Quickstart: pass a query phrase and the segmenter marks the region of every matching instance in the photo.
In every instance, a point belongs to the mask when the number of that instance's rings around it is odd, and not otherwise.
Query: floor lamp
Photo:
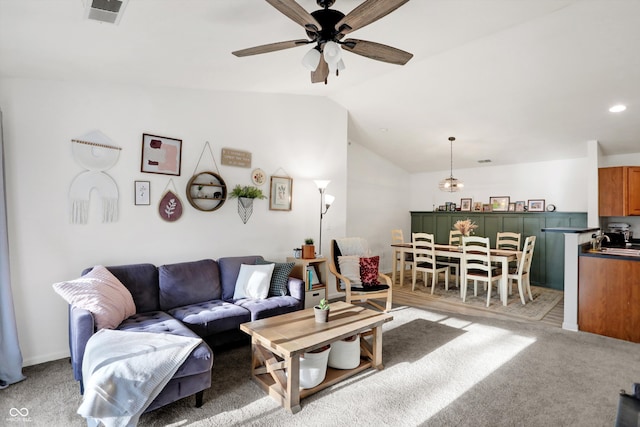
[[[335,197],[331,195],[325,194],[326,188],[330,182],[329,180],[316,180],[314,181],[318,188],[320,193],[320,218],[319,241],[318,256],[321,256],[322,252],[322,224],[324,216],[335,199]]]

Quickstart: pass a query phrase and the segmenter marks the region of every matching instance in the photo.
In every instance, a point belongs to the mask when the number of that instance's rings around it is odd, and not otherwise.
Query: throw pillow
[[[343,276],[350,280],[352,286],[362,285],[360,271],[359,256],[338,256],[338,260],[340,272]],[[341,280],[341,286],[344,290],[344,284]]]
[[[264,299],[267,297],[272,274],[274,269],[274,264],[258,265],[241,264],[241,266],[236,283],[233,299],[249,298],[254,299]]]
[[[83,276],[75,280],[53,284],[53,290],[69,303],[92,313],[95,319],[97,329],[115,329],[126,319],[136,313],[136,307],[130,292],[107,268],[99,265]]]
[[[375,256],[371,257],[364,257],[359,259],[360,273],[361,280],[364,287],[371,286],[379,284],[378,279],[379,256]]]
[[[286,296],[288,293],[288,281],[292,270],[296,262],[282,263],[257,259],[255,264],[261,265],[274,264],[274,267],[269,288],[268,296]]]

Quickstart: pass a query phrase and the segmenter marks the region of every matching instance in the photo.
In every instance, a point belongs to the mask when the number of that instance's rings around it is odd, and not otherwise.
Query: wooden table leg
[[[508,276],[508,265],[509,263],[506,257],[503,257],[501,266],[502,270],[502,275],[500,281],[500,289],[501,287],[500,295],[503,306],[507,306],[508,301],[507,294],[508,282],[507,284]]]
[[[397,256],[399,251],[398,251],[394,249],[393,251],[393,255],[392,268],[393,268],[392,273],[392,284],[395,285],[396,281],[396,276],[398,264]]]
[[[380,370],[384,368],[382,361],[382,326],[372,328],[372,366],[376,369]]]
[[[301,410],[300,401],[299,375],[300,371],[300,358],[298,353],[290,357],[285,358],[287,375],[287,384],[284,399],[284,405],[286,409],[295,414]]]

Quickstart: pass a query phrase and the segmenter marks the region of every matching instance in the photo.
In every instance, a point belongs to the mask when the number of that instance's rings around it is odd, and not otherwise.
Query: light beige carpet
[[[467,291],[466,301],[462,302],[459,288],[455,286],[455,281],[449,284],[449,291],[445,290],[443,279],[437,285],[433,295],[431,295],[431,282],[426,288],[419,273],[416,283],[415,291],[411,291],[411,276],[409,272],[405,278],[403,287],[399,289],[399,285],[395,285],[394,289],[415,293],[425,300],[434,300],[458,306],[470,307],[495,313],[530,320],[540,320],[563,299],[563,292],[558,290],[543,287],[531,286],[533,301],[529,300],[525,291],[526,304],[522,305],[516,285],[514,285],[513,292],[508,298],[508,304],[504,307],[499,298],[499,294],[495,285],[492,290],[492,295],[489,307],[486,307],[486,301],[487,293],[482,282],[478,284],[478,295],[474,296],[473,284],[469,284]]]

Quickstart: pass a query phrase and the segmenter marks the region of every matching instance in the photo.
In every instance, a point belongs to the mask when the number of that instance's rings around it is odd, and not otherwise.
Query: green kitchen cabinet
[[[583,212],[543,212],[539,213],[519,212],[441,212],[411,211],[411,232],[424,232],[434,234],[437,243],[448,244],[449,233],[456,221],[469,219],[478,225],[474,235],[489,237],[493,247],[495,244],[497,231],[506,231],[522,233],[522,245],[527,236],[536,236],[536,243],[531,270],[531,284],[562,290],[564,289],[564,236],[560,233],[545,233],[540,230],[544,228],[561,227],[587,227],[587,214]]]

